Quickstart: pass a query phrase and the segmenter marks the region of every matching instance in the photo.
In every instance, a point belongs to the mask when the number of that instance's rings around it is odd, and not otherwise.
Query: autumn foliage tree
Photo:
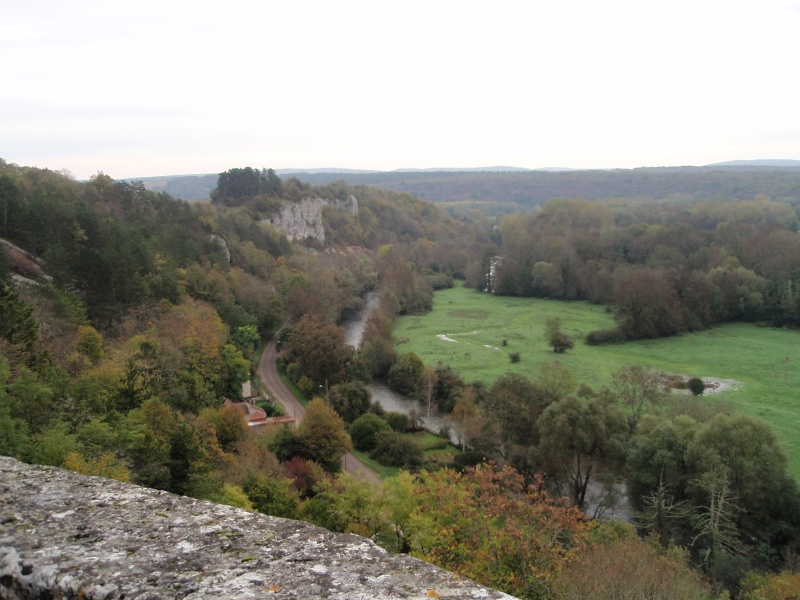
[[[411,514],[406,528],[412,555],[521,598],[550,598],[555,579],[563,566],[589,538],[594,525],[579,510],[566,507],[541,490],[541,479],[536,485],[526,488],[522,477],[509,466],[497,470],[493,465],[483,465],[460,473],[449,469],[421,473],[415,487],[418,504]]]
[[[677,334],[683,330],[683,323],[678,299],[674,289],[664,279],[660,273],[648,270],[643,270],[630,273],[621,277],[615,293],[615,302],[617,309],[615,316],[621,333],[630,339],[643,338],[652,338]]]
[[[353,349],[345,344],[344,336],[342,330],[334,324],[320,321],[312,316],[306,316],[293,326],[287,345],[287,362],[297,364],[300,370],[300,374],[308,377],[315,386],[331,386],[341,383],[346,379],[347,371],[347,364],[352,357]]]
[[[316,397],[309,403],[303,420],[297,431],[297,439],[303,455],[307,459],[315,461],[330,471],[337,471],[343,454],[352,450],[352,444],[343,420],[338,416],[334,410],[325,405],[321,398]]]
[[[641,540],[631,528],[620,536],[614,536],[581,548],[574,560],[567,564],[554,586],[557,597],[566,600],[604,600],[610,598],[629,600],[644,598],[655,600],[694,600],[714,597],[696,572],[690,568],[688,552],[676,547],[662,548],[655,539]]]

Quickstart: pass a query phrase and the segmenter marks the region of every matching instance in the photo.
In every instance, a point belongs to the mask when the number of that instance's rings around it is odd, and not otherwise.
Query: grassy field
[[[602,307],[582,302],[565,302],[525,298],[497,297],[458,286],[435,294],[433,311],[426,316],[401,318],[395,331],[398,352],[414,351],[430,366],[440,361],[448,364],[468,381],[483,380],[489,385],[503,373],[517,372],[533,379],[540,364],[558,361],[574,372],[577,381],[597,387],[610,383],[612,373],[622,367],[638,364],[681,375],[732,379],[738,382],[736,390],[704,396],[703,402],[720,403],[767,420],[776,432],[788,456],[790,472],[800,480],[800,333],[745,324],[729,324],[706,331],[677,337],[598,347],[587,346],[582,339],[590,330],[613,327],[613,316]],[[554,355],[543,336],[544,322],[548,316],[559,316],[564,331],[575,339],[575,348],[562,355]],[[520,352],[521,361],[513,365],[508,357],[511,352]]]

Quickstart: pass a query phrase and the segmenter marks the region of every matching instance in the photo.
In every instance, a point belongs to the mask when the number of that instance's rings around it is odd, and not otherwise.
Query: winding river
[[[427,409],[420,401],[395,392],[383,384],[373,383],[367,386],[372,394],[373,401],[379,404],[387,411],[400,412],[409,415],[413,410],[422,415],[423,426],[427,430],[437,434],[448,424],[445,417],[432,409],[430,416],[426,415]],[[377,306],[380,297],[379,292],[372,291],[368,293],[365,299],[364,307],[353,317],[341,325],[345,333],[345,340],[348,345],[359,348],[361,344],[370,312]],[[458,439],[451,435],[451,440],[456,444]]]

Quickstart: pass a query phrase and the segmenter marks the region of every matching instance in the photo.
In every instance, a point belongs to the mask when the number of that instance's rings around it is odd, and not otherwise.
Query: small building
[[[242,402],[235,402],[228,399],[224,399],[224,406],[232,406],[242,412],[247,423],[248,427],[260,433],[264,433],[287,424],[295,427],[295,418],[287,416],[275,417],[267,417],[266,411],[255,404],[258,399],[268,399],[266,396],[260,397],[253,396],[252,391],[251,382],[248,381],[242,384]]]
[[[248,401],[238,402],[234,402],[229,399],[224,399],[224,406],[231,406],[241,411],[242,412],[249,427],[258,427],[266,424],[268,419],[265,410]]]

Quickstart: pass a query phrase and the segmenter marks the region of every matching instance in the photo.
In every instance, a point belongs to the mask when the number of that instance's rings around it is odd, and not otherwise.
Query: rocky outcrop
[[[312,240],[325,242],[325,233],[322,216],[322,211],[325,206],[330,206],[338,210],[346,211],[358,215],[358,201],[352,194],[347,200],[327,200],[319,197],[303,199],[299,202],[285,204],[278,215],[267,220],[272,226],[284,232],[290,241]]]
[[[35,257],[28,252],[5,239],[0,238],[0,252],[6,252],[8,263],[14,277],[26,282],[33,282],[37,280],[42,280],[51,281],[52,277],[44,273],[41,260]]]
[[[336,534],[308,524],[253,513],[115,481],[83,476],[59,469],[27,465],[6,457],[0,457],[0,599],[7,600],[34,598],[81,598],[87,600],[199,598],[242,599],[248,598],[305,599],[417,599],[440,598],[505,599],[512,598],[405,555],[390,555],[369,540],[355,535]]]
[[[225,239],[215,234],[210,234],[210,239],[214,242],[218,244],[221,248],[226,257],[228,263],[232,262],[231,261],[231,254]]]

